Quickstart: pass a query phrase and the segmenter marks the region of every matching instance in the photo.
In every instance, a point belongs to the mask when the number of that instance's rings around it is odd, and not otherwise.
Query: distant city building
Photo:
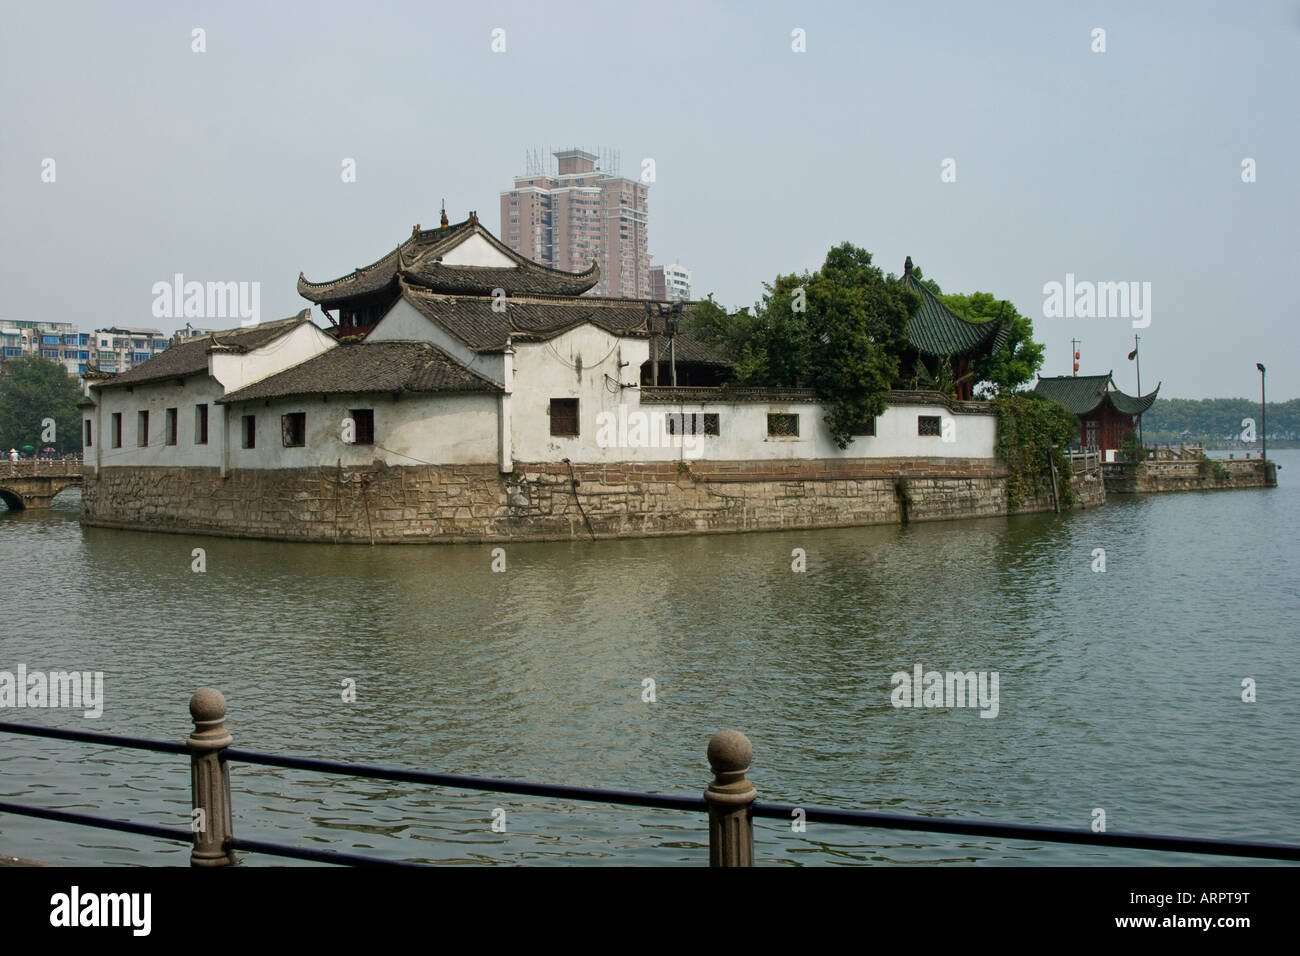
[[[0,360],[6,373],[9,360],[24,355],[38,355],[61,364],[73,375],[84,372],[86,362],[92,358],[91,333],[79,331],[73,323],[61,322],[14,320],[0,320]]]
[[[167,336],[157,329],[116,326],[96,330],[93,334],[91,357],[102,372],[124,372],[148,360],[166,348],[168,344]]]
[[[622,298],[650,298],[651,292],[647,230],[648,185],[596,167],[597,155],[576,148],[554,152],[559,167],[556,174],[537,170],[515,179],[513,189],[501,192],[501,238],[511,250],[550,268],[573,273],[585,273],[595,262],[600,274],[590,294]]]
[[[192,339],[210,335],[217,331],[216,329],[194,327],[192,324],[187,322],[185,327],[176,331],[171,337],[168,344],[178,344]]]
[[[73,323],[61,322],[17,320],[0,320],[0,359],[7,374],[9,360],[24,355],[36,355],[60,363],[71,375],[84,375],[88,364],[97,365],[104,372],[122,372],[148,360],[168,346],[167,337],[159,330],[148,328],[113,327],[92,332],[80,331]]]
[[[683,267],[679,262],[665,265],[652,266],[651,271],[651,298],[660,301],[691,300],[691,272]]]

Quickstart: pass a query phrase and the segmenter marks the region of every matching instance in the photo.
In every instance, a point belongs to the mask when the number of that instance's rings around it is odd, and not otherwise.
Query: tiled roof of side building
[[[444,393],[469,392],[492,393],[503,390],[499,384],[465,367],[437,347],[425,342],[358,342],[341,344],[293,367],[235,391],[218,400],[219,405],[246,401],[312,395],[382,393]]]
[[[424,316],[473,349],[484,352],[498,351],[504,348],[508,337],[515,342],[549,339],[589,322],[613,335],[647,338],[652,327],[659,336],[664,336],[666,316],[659,315],[657,304],[640,300],[590,297],[511,296],[506,299],[504,312],[491,296],[457,296],[437,294],[402,282],[402,296]],[[726,364],[726,359],[716,350],[686,329],[676,336],[677,361]],[[690,305],[685,305],[683,319],[689,314]],[[662,348],[666,360],[666,343]]]
[[[1156,399],[1160,386],[1145,396],[1131,396],[1114,387],[1112,372],[1103,375],[1040,377],[1035,387],[1035,392],[1060,404],[1076,415],[1086,415],[1098,408],[1107,397],[1118,412],[1128,415],[1136,415],[1144,413]]]
[[[213,349],[240,352],[245,352],[261,347],[302,324],[310,321],[310,309],[305,309],[294,317],[259,324],[245,328],[234,328],[191,339],[172,345],[140,364],[127,371],[95,382],[94,388],[122,387],[187,376],[206,372],[208,368],[208,352]]]
[[[377,261],[336,279],[324,282],[311,282],[300,273],[297,292],[305,298],[328,308],[347,300],[396,286],[399,280],[440,293],[489,295],[498,287],[509,294],[579,295],[595,286],[601,275],[595,261],[583,273],[571,273],[546,267],[524,257],[496,238],[472,215],[463,222],[433,230],[420,230],[417,224],[409,238]],[[474,235],[479,236],[514,265],[508,266],[443,265],[441,256]]]
[[[932,357],[955,357],[978,353],[991,353],[1004,346],[1011,332],[1011,321],[998,322],[993,320],[972,322],[957,315],[910,272],[910,257],[901,282],[920,297],[920,306],[906,324],[909,341],[922,354]]]

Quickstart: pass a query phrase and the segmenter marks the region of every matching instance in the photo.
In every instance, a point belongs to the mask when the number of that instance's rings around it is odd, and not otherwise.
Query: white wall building
[[[893,393],[888,409],[841,450],[830,437],[822,409],[806,389],[729,391],[714,387],[722,360],[685,331],[674,338],[678,387],[654,386],[651,354],[663,355],[667,318],[652,302],[583,296],[593,279],[540,267],[502,245],[472,217],[466,222],[413,235],[373,265],[323,284],[299,278],[299,293],[321,306],[334,325],[328,332],[309,321],[310,309],[291,319],[190,338],[126,373],[91,379],[84,407],[86,462],[96,469],[119,466],[201,467],[221,470],[292,469],[342,465],[494,465],[507,474],[520,464],[703,461],[742,462],[802,459],[940,458],[995,459],[996,422],[988,404],[952,401],[936,393]]]

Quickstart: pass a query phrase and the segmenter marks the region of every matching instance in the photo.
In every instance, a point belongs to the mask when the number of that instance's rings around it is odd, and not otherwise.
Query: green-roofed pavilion
[[[902,358],[902,372],[907,375],[921,360],[928,369],[935,370],[940,362],[950,363],[954,379],[960,379],[969,372],[973,361],[982,356],[992,354],[1005,346],[1009,339],[1012,327],[1012,320],[974,322],[959,316],[915,276],[910,255],[905,262],[902,284],[918,295],[921,303],[905,324],[910,348]],[[968,380],[959,384],[957,398],[969,399],[976,382]]]
[[[1094,447],[1103,450],[1119,449],[1126,432],[1137,427],[1137,421],[1156,399],[1160,386],[1145,396],[1132,396],[1119,390],[1114,384],[1112,371],[1103,375],[1039,377],[1035,392],[1060,404],[1079,417],[1081,424],[1080,442],[1084,448]]]

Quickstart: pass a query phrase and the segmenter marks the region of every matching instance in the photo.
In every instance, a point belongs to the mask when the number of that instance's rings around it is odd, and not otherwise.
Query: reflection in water
[[[1297,614],[1295,526],[1300,453],[1283,451],[1279,490],[1116,499],[1099,511],[893,527],[507,546],[507,572],[491,572],[491,546],[372,547],[293,544],[80,528],[76,492],[62,494],[51,513],[0,513],[0,561],[8,586],[0,668],[104,670],[105,716],[91,723],[67,711],[5,712],[8,719],[174,739],[188,732],[186,700],[199,685],[219,686],[232,704],[229,725],[239,747],[461,773],[692,794],[708,783],[705,743],[716,729],[744,729],[756,746],[752,777],[765,800],[1087,827],[1099,806],[1113,829],[1297,841],[1289,804],[1300,780],[1290,740],[1300,712],[1292,626]],[[707,859],[703,821],[681,813],[571,804],[234,766],[236,830],[241,836],[447,863],[700,863]],[[0,786],[6,799],[178,826],[188,822],[189,775],[185,759],[7,737]],[[758,859],[789,864],[901,862],[1092,863],[1204,862],[1200,859],[811,825],[799,835],[777,821],[758,821]],[[9,817],[0,819],[0,851],[57,863],[184,863],[187,850],[144,839]],[[1001,711],[992,721],[971,710],[891,707],[889,675],[921,663],[926,669],[998,671]],[[1253,706],[1239,700],[1244,676],[1267,688]],[[206,549],[206,574],[191,572],[192,548]],[[491,811],[506,808],[508,832],[491,831]],[[807,572],[792,573],[792,549],[807,551]],[[1107,549],[1106,573],[1090,570],[1096,547]],[[655,680],[656,702],[641,701],[643,679]],[[342,701],[343,680],[356,681],[356,703]]]

